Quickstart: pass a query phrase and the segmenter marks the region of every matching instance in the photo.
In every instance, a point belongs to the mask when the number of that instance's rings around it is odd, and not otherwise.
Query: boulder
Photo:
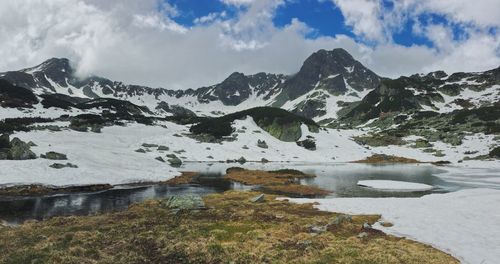
[[[257,145],[258,147],[262,148],[267,149],[268,147],[267,143],[263,140],[258,140]]]
[[[310,139],[304,139],[306,140],[298,141],[296,143],[297,145],[302,147],[308,150],[316,150],[316,144],[314,140]]]
[[[159,145],[157,148],[158,151],[168,151],[169,149],[169,147],[163,145]]]
[[[163,207],[171,209],[173,213],[177,213],[178,211],[185,210],[200,210],[205,208],[205,205],[203,199],[198,195],[182,195],[178,196],[172,196],[165,199],[161,200],[161,204]]]
[[[149,148],[155,148],[159,146],[156,144],[143,143],[142,146],[142,147]]]
[[[252,203],[256,203],[263,202],[264,200],[264,194],[260,194],[260,195],[254,197],[250,200]]]
[[[70,163],[63,164],[59,163],[54,163],[48,166],[55,169],[70,168],[78,168],[78,166]]]
[[[47,154],[43,154],[39,157],[52,160],[67,160],[67,156],[64,154],[52,151],[48,152],[45,153]]]
[[[180,167],[182,164],[182,160],[181,160],[176,156],[172,154],[170,154],[166,156],[171,158],[168,159],[169,164],[173,167]]]
[[[30,145],[22,141],[18,138],[15,138],[10,142],[11,146],[9,153],[10,159],[17,160],[37,159],[37,155],[30,150]]]

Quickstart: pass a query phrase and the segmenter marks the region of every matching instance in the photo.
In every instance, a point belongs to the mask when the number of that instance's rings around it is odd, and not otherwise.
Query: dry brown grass
[[[365,159],[356,161],[353,161],[353,163],[367,163],[374,164],[393,163],[422,163],[422,162],[415,159],[408,158],[390,155],[387,155],[375,154]]]
[[[169,185],[173,185],[190,184],[195,182],[196,177],[200,176],[198,175],[200,174],[196,172],[184,171],[186,172],[181,172],[181,176],[177,176],[164,182],[164,183]]]
[[[325,190],[318,187],[305,185],[293,184],[286,184],[284,185],[267,185],[263,187],[263,191],[267,193],[272,193],[290,196],[291,197],[311,197],[326,196],[332,192]]]
[[[353,216],[352,221],[344,223],[320,234],[314,234],[309,231],[309,225],[326,225],[338,216],[334,213],[323,212],[313,208],[311,204],[291,204],[285,201],[277,201],[274,196],[267,195],[262,203],[253,203],[249,200],[259,194],[252,192],[227,192],[207,196],[204,200],[208,209],[199,211],[181,211],[174,213],[160,201],[156,200],[134,205],[127,211],[94,216],[76,217],[58,217],[42,222],[30,222],[16,228],[0,227],[0,263],[161,263],[385,263],[427,263],[459,263],[456,259],[429,246],[412,241],[375,232],[362,239],[357,237],[365,222],[372,223],[378,220],[380,216]]]
[[[296,180],[307,178],[312,178],[316,176],[312,175],[306,174],[291,170],[272,171],[254,170],[250,170],[239,168],[229,168],[226,172],[225,178],[234,181],[249,185],[270,185],[283,184],[294,183],[298,181]]]
[[[299,171],[293,170],[264,171],[260,170],[250,170],[239,168],[231,168],[226,171],[225,178],[248,185],[257,185],[262,187],[262,191],[268,193],[285,195],[295,197],[319,197],[327,195],[332,192],[313,186],[300,185],[299,180],[306,178],[314,178],[314,175],[306,174]]]
[[[24,185],[8,187],[4,188],[0,188],[0,195],[7,196],[37,196],[50,194],[63,193],[88,192],[93,192],[111,189],[113,186],[106,184],[87,185],[79,186],[57,187],[42,185],[37,185]]]

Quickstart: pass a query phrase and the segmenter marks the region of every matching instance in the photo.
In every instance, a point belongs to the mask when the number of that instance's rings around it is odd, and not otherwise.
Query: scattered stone
[[[155,159],[161,162],[165,162],[165,161],[162,157],[158,156],[159,157],[155,157]]]
[[[448,165],[452,163],[450,161],[440,160],[441,161],[432,162],[433,165],[439,166]]]
[[[63,164],[59,163],[55,163],[48,166],[55,169],[70,168],[78,168],[78,166],[70,163]]]
[[[310,139],[304,139],[306,140],[298,141],[296,143],[297,145],[302,147],[308,150],[314,151],[315,149],[316,151],[316,142],[314,140]]]
[[[177,156],[173,154],[170,154],[166,156],[169,157],[168,161],[171,166],[174,167],[180,167],[182,164],[182,160],[180,160]],[[169,156],[170,155],[172,156]]]
[[[364,223],[363,225],[363,229],[371,229],[371,225],[367,223]]]
[[[392,227],[393,225],[392,223],[384,221],[379,221],[380,225],[384,227]]]
[[[182,210],[201,210],[206,208],[203,199],[198,195],[180,195],[178,196],[172,196],[167,198],[163,200],[161,200],[161,204],[163,207],[171,209],[174,213],[176,213]]]
[[[67,160],[67,156],[64,154],[52,151],[48,152],[45,153],[47,154],[41,154],[40,157],[45,159],[54,160]]]
[[[209,159],[214,159],[214,157],[210,155],[206,157]]]
[[[265,197],[264,198],[264,194],[261,194],[257,196],[252,198],[251,201],[251,202],[256,203],[263,202]]]
[[[327,226],[313,226],[315,225],[311,226],[310,225],[309,230],[312,234],[313,233],[319,234],[327,231]]]
[[[243,164],[247,162],[247,160],[243,157],[241,157],[235,161],[239,162],[237,163]]]
[[[142,147],[149,148],[154,148],[159,146],[156,144],[143,143],[142,146]]]
[[[135,152],[142,153],[146,153],[146,151],[144,149],[140,148],[138,149],[136,149]]]
[[[169,151],[169,147],[163,145],[159,145],[157,149],[159,151]]]
[[[173,136],[178,137],[184,137],[182,135],[175,133],[177,134],[173,134]]]
[[[257,145],[258,147],[262,148],[267,149],[268,147],[267,143],[263,140],[258,140]]]
[[[366,232],[361,232],[357,237],[361,239],[368,237],[368,233]]]
[[[34,147],[38,145],[33,142],[34,141],[29,141],[28,144],[30,147]]]
[[[249,149],[247,145],[245,145],[241,148],[244,149]]]
[[[349,215],[345,215],[343,214],[338,216],[329,224],[335,226],[340,226],[342,223],[347,222],[352,222],[352,217]]]
[[[263,163],[267,163],[270,161],[265,158],[262,158],[261,161]]]

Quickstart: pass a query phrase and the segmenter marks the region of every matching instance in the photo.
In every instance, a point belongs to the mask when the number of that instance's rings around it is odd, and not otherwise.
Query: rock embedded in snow
[[[399,191],[424,191],[433,189],[434,187],[430,185],[419,183],[399,181],[385,180],[364,180],[362,181],[358,181],[357,185],[360,186],[365,187],[382,190]]]

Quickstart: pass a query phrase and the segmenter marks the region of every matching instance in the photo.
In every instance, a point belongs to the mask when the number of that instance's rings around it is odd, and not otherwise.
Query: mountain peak
[[[74,71],[71,66],[70,61],[66,58],[51,58],[34,67],[22,70],[23,72],[30,73],[35,73],[40,72],[48,76],[54,77],[58,79],[62,76],[68,77],[72,75]]]
[[[333,87],[339,85],[344,86],[344,81],[354,89],[360,91],[366,89],[372,89],[378,86],[380,78],[374,73],[352,57],[347,51],[341,48],[337,48],[332,50],[327,50],[321,49],[309,56],[304,62],[299,72],[286,82],[288,99],[294,99],[302,95],[315,88],[322,81],[326,78],[341,78],[335,82],[328,82],[323,85],[328,90],[334,91],[345,90],[345,87]]]

